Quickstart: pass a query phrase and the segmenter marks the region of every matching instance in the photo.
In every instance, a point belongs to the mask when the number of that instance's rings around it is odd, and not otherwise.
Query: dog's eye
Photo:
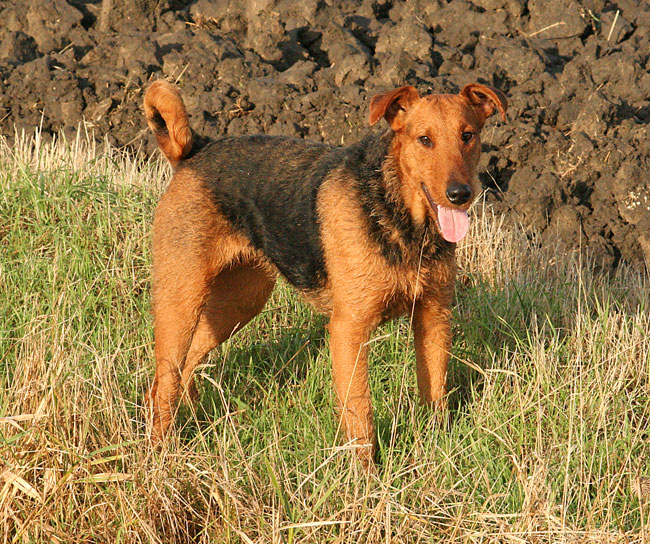
[[[464,143],[468,143],[473,139],[474,135],[474,133],[470,131],[464,131],[461,136],[462,140]]]
[[[426,147],[430,147],[429,148],[433,146],[433,144],[429,137],[427,136],[420,136],[418,139],[419,142]]]

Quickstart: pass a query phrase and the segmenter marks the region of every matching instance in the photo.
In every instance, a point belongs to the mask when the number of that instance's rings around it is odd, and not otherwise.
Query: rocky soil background
[[[586,247],[606,268],[624,261],[640,266],[650,261],[650,4],[643,0],[451,0],[376,1],[292,0],[5,0],[0,3],[0,132],[11,141],[16,130],[74,133],[80,125],[119,146],[154,150],[140,107],[147,82],[163,77],[179,83],[195,130],[210,137],[260,132],[308,138],[335,144],[349,144],[367,131],[367,105],[372,94],[406,84],[415,85],[421,92],[456,92],[466,83],[477,81],[503,89],[510,101],[509,124],[492,119],[485,129],[481,179],[495,208],[524,225],[535,243],[556,243],[565,248]]]

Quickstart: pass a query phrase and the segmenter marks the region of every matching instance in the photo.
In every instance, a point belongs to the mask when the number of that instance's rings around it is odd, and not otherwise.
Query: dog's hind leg
[[[227,268],[245,252],[247,242],[231,234],[229,225],[219,217],[200,183],[189,173],[178,173],[157,207],[154,219],[153,292],[156,371],[154,381],[146,400],[151,413],[151,438],[154,442],[163,436],[173,419],[180,390],[182,372],[205,305],[211,295],[213,282],[218,273]]]
[[[154,382],[147,396],[147,403],[152,412],[151,437],[153,441],[160,439],[168,428],[174,416],[178,396],[182,370],[199,318],[202,306],[209,293],[209,279],[177,268],[173,273],[168,266],[166,270],[160,271],[161,266],[155,273],[159,276],[154,281],[154,327],[156,368]],[[164,271],[164,283],[161,277]]]
[[[275,285],[275,273],[261,266],[237,266],[222,271],[212,282],[209,296],[206,301],[182,370],[181,381],[181,393],[184,399],[196,401],[197,393],[193,374],[196,368],[208,353],[242,328],[262,310]]]

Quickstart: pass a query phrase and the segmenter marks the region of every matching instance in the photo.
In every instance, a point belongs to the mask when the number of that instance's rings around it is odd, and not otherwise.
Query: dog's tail
[[[184,103],[176,87],[170,83],[159,79],[149,86],[144,98],[144,108],[148,124],[155,136],[160,148],[171,164],[175,168],[181,160],[189,154],[192,148],[193,137]]]

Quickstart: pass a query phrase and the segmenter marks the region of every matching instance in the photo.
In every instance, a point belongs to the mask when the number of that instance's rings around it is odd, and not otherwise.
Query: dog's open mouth
[[[467,212],[463,210],[454,209],[441,206],[435,203],[423,182],[421,185],[425,196],[436,220],[437,227],[445,240],[452,243],[460,241],[467,233],[469,226],[469,218]]]

